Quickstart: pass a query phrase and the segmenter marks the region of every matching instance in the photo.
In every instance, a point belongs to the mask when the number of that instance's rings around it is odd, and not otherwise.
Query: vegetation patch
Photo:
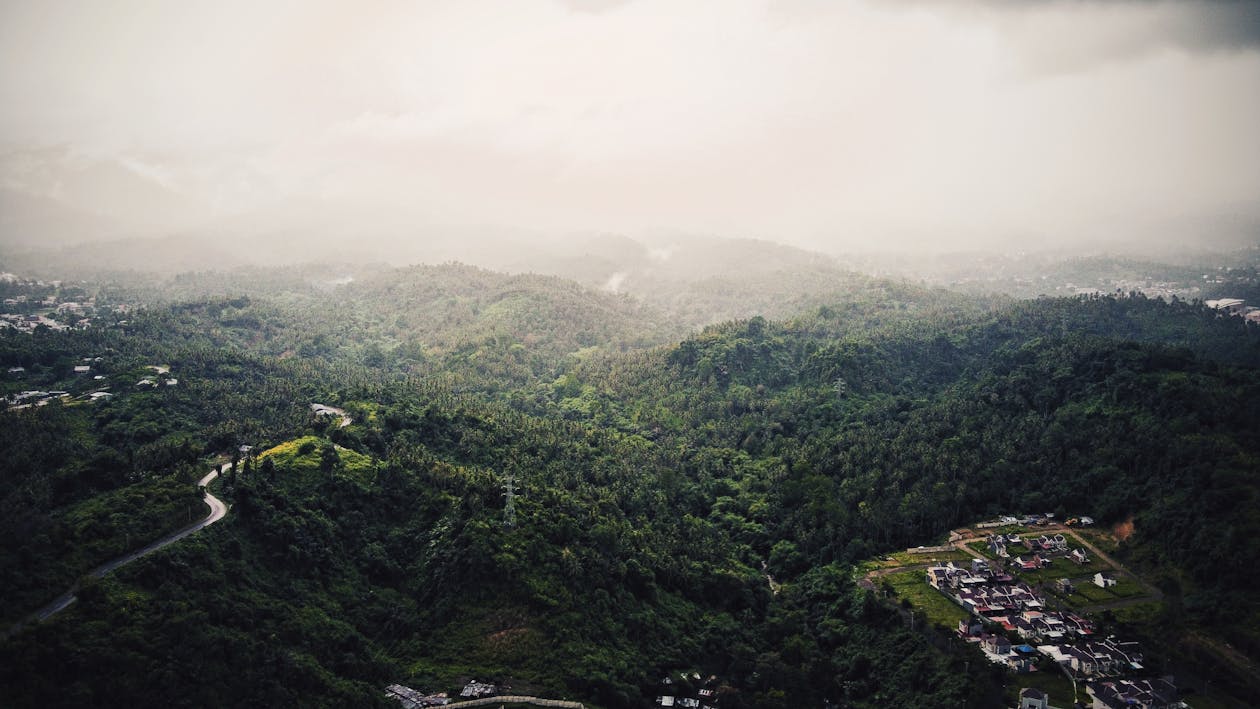
[[[924,571],[914,570],[887,575],[881,581],[886,582],[896,596],[915,610],[924,614],[928,621],[934,624],[951,630],[957,627],[958,621],[969,619],[969,614],[926,582]]]

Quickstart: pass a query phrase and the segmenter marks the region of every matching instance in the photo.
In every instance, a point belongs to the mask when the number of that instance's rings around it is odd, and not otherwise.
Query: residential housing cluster
[[[1252,323],[1260,325],[1260,307],[1248,306],[1243,298],[1226,298],[1204,301],[1205,305],[1223,314],[1239,316]]]
[[[98,303],[96,297],[77,286],[64,284],[60,281],[47,281],[23,278],[10,273],[0,273],[0,330],[11,330],[30,334],[42,327],[52,331],[80,330],[93,327],[101,317],[125,315],[132,309],[124,304]]]
[[[935,565],[926,570],[926,582],[967,611],[970,617],[958,623],[957,632],[965,640],[976,644],[991,661],[1018,673],[1035,671],[1041,657],[1048,658],[1075,681],[1082,682],[1094,709],[1170,709],[1184,707],[1171,680],[1133,677],[1144,670],[1144,658],[1138,644],[1110,637],[1099,638],[1095,624],[1076,613],[1049,609],[1045,598],[1033,587],[1012,575],[1019,572],[1034,572],[1052,565],[1055,559],[1066,559],[1083,566],[1091,563],[1087,550],[1074,547],[1064,534],[991,534],[986,540],[987,549],[998,559],[994,563],[981,558]],[[1091,576],[1092,583],[1103,588],[1117,584],[1115,576],[1100,570]],[[1057,579],[1058,588],[1071,592],[1071,580]],[[1038,696],[1029,694],[1030,706],[1037,706]],[[1011,636],[1023,641],[1012,643]]]

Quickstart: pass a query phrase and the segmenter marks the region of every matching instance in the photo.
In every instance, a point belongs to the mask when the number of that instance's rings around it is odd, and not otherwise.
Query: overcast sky
[[[427,2],[0,0],[0,142],[9,151],[56,145],[81,155],[114,160],[221,215],[296,199],[372,205],[384,213],[549,230],[592,229],[630,233],[664,229],[767,238],[839,249],[901,244],[926,247],[1128,241],[1151,235],[1192,241],[1222,224],[1260,225],[1260,3],[1208,2],[927,0],[845,1],[524,0]]]

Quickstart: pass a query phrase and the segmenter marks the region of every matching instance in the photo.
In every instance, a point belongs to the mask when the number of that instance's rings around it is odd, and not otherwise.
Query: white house
[[[1093,583],[1100,588],[1107,588],[1117,586],[1117,580],[1114,575],[1104,572],[1097,572],[1093,578]]]
[[[1048,696],[1040,690],[1029,687],[1020,690],[1018,709],[1049,709]]]

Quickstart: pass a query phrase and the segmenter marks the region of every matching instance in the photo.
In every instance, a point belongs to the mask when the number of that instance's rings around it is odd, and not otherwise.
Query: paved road
[[[208,486],[219,476],[218,469],[211,471],[199,481],[198,485],[207,489],[203,499],[211,510],[206,517],[195,523],[157,540],[139,549],[105,563],[89,572],[90,576],[101,578],[120,567],[167,546],[195,532],[219,521],[226,515],[228,508],[221,500],[209,493]],[[7,630],[5,636],[11,635],[29,623],[35,621],[43,621],[68,607],[77,600],[78,585],[77,583],[59,597]],[[227,463],[225,470],[232,467]]]
[[[344,428],[350,425],[353,421],[346,411],[340,408],[318,403],[312,403],[311,406],[313,412],[317,415],[333,414],[340,418],[338,428]]]

